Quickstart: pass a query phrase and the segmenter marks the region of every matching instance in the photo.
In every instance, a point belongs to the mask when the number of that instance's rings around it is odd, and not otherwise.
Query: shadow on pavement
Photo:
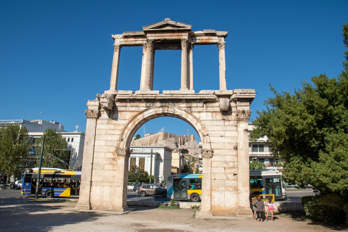
[[[65,202],[60,200],[44,201],[34,201],[27,199],[12,197],[0,198],[0,230],[3,231],[48,231],[54,227],[56,227],[83,222],[93,221],[102,215],[93,212],[81,213],[73,210],[76,202]],[[62,208],[67,208],[63,210],[58,210]]]

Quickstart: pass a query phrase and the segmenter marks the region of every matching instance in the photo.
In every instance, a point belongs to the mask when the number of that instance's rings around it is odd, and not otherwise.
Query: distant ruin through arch
[[[193,32],[191,25],[176,22],[169,19],[148,26],[144,26],[142,31],[113,35],[114,43],[114,52],[110,84],[110,88],[93,100],[88,101],[86,113],[87,118],[80,197],[76,207],[82,209],[94,209],[120,211],[127,211],[127,188],[129,148],[132,137],[139,127],[151,119],[162,116],[176,117],[189,123],[198,133],[202,142],[203,172],[202,198],[200,215],[223,215],[228,216],[235,215],[250,214],[249,199],[249,165],[248,142],[248,122],[250,115],[250,105],[255,96],[255,91],[251,89],[243,89],[227,90],[225,75],[225,43],[224,39],[228,33],[223,31],[207,30]],[[219,53],[219,90],[205,90],[195,93],[193,86],[192,56],[194,45],[217,45]],[[161,93],[153,89],[154,57],[157,49],[165,50],[172,49],[181,49],[181,86],[179,90],[165,90]],[[118,90],[117,86],[120,51],[123,46],[143,46],[143,51],[140,89],[136,91]]]

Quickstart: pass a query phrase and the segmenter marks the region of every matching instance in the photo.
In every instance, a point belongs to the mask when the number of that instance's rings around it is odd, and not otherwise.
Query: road
[[[163,202],[168,201],[171,199],[165,198],[164,198],[161,196],[148,196],[142,197],[133,191],[132,190],[128,190],[127,195],[127,200],[130,201],[147,202],[151,201],[158,202]]]
[[[287,199],[286,201],[289,202],[301,202],[302,197],[307,196],[314,196],[315,194],[311,188],[302,189],[298,189],[292,188],[294,189],[286,189]]]
[[[318,232],[316,231],[331,232],[335,230],[313,224],[308,221],[298,220],[285,215],[276,215],[276,221],[257,222],[248,217],[213,217],[203,218],[196,216],[200,213],[192,209],[164,209],[153,207],[144,207],[134,206],[129,212],[122,214],[116,212],[104,211],[80,211],[75,209],[76,199],[72,200],[58,199],[50,199],[40,198],[39,200],[22,198],[18,190],[0,190],[0,231],[4,232],[21,231],[31,231],[42,232],[51,231],[55,232],[78,231],[100,231],[107,232],[111,231],[132,232],[187,232],[234,231],[281,232]],[[131,193],[129,199],[139,198]],[[149,200],[153,197],[145,197],[138,200]]]

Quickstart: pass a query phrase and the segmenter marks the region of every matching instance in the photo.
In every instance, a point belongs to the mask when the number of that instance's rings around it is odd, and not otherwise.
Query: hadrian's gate
[[[81,190],[77,208],[122,211],[127,210],[127,191],[128,163],[130,152],[129,147],[134,133],[146,122],[157,117],[166,116],[176,117],[185,121],[195,128],[201,139],[202,145],[203,169],[201,215],[233,215],[250,214],[249,201],[249,167],[248,144],[248,122],[250,114],[250,104],[255,96],[255,91],[251,89],[243,89],[227,90],[225,76],[225,45],[224,38],[228,35],[225,31],[206,30],[193,32],[190,25],[185,24],[166,19],[165,20],[148,26],[143,27],[143,31],[133,32],[126,32],[122,34],[113,35],[114,43],[114,52],[111,75],[110,88],[94,100],[88,101],[86,133],[83,160]],[[193,88],[193,49],[194,45],[217,45],[219,56],[219,90],[203,90],[196,94]],[[154,56],[157,49],[181,49],[181,90],[160,92],[153,89]],[[120,51],[123,46],[143,46],[143,53],[140,83],[140,90],[134,92],[117,89],[118,72]]]

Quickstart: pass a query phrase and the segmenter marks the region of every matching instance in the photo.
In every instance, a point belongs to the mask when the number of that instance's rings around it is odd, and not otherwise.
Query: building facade
[[[77,131],[78,127],[77,126],[76,131],[72,132],[65,132],[64,127],[61,123],[55,121],[35,120],[27,120],[21,119],[19,120],[0,120],[0,127],[6,127],[10,125],[18,125],[22,128],[25,127],[28,131],[28,136],[32,138],[35,143],[35,139],[40,138],[44,133],[48,129],[54,129],[57,133],[61,134],[64,139],[66,140],[67,144],[67,148],[70,152],[70,158],[69,165],[70,169],[81,170],[82,164],[82,160],[84,141],[85,133]],[[32,156],[36,155],[34,147],[30,153]]]
[[[274,159],[274,156],[271,150],[270,144],[267,136],[266,136],[253,140],[249,139],[249,158],[250,162],[256,161],[257,162],[263,163],[263,164],[266,169],[281,168],[279,167],[279,163],[278,161]],[[253,130],[254,126],[251,124],[249,124],[249,128],[248,129],[249,131]]]
[[[154,146],[154,147],[148,146],[150,147],[131,147],[131,153],[129,159],[128,169],[129,171],[134,167],[138,167],[142,171],[146,171],[150,175],[154,175],[155,179],[155,183],[160,183],[167,180],[167,178],[171,173],[172,150],[167,147],[158,147]]]

